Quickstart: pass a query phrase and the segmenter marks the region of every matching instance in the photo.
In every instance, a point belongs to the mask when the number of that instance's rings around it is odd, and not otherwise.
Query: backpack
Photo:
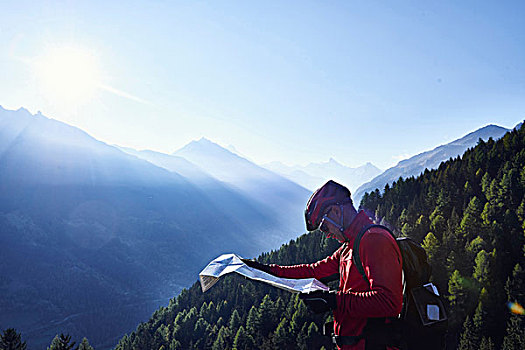
[[[384,343],[406,350],[425,349],[434,350],[445,349],[445,341],[448,324],[446,312],[442,296],[440,296],[435,286],[429,282],[431,274],[431,267],[428,261],[426,252],[419,244],[407,237],[396,237],[390,229],[381,225],[370,225],[361,230],[354,241],[352,255],[353,263],[367,283],[370,284],[363,267],[359,251],[360,243],[363,236],[370,228],[379,227],[389,232],[396,241],[401,253],[403,261],[403,270],[404,282],[402,311],[398,318],[387,320],[383,318],[377,319],[369,318],[364,331],[364,338],[368,340],[367,334],[370,335],[370,342],[378,341],[383,344],[377,348],[385,349]],[[386,334],[386,340],[378,340],[378,334]]]

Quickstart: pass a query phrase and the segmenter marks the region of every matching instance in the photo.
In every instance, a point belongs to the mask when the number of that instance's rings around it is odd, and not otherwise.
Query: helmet
[[[342,185],[330,179],[328,182],[314,192],[308,202],[305,211],[305,215],[306,227],[308,231],[315,231],[319,226],[326,211],[329,206],[352,202],[349,189]]]

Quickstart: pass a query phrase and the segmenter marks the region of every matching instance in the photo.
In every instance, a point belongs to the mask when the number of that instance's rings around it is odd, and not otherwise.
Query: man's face
[[[319,230],[325,234],[326,234],[328,238],[333,238],[337,240],[341,243],[344,243],[346,239],[344,235],[337,226],[331,223],[330,221],[323,218],[320,225]],[[331,206],[323,217],[327,217],[331,219],[336,222],[341,222],[341,217],[340,208],[335,206]]]

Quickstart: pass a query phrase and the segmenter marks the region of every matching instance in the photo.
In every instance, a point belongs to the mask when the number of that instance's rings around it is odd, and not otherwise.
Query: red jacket
[[[372,228],[362,237],[360,247],[360,254],[365,272],[370,282],[370,288],[352,263],[352,249],[355,238],[362,228],[372,224],[372,220],[361,210],[344,233],[349,241],[341,246],[333,255],[315,263],[290,266],[271,265],[272,273],[279,277],[292,278],[314,278],[318,279],[340,273],[339,291],[337,293],[337,307],[334,311],[334,334],[344,336],[356,336],[361,334],[369,317],[395,317],[401,312],[402,302],[402,258],[396,242],[388,232],[380,228]],[[340,349],[365,350],[365,344],[362,339],[358,344],[351,346],[344,346]]]

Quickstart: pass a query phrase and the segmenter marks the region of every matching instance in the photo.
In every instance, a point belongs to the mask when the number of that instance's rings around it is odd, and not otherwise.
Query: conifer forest
[[[426,250],[433,269],[432,280],[448,302],[449,326],[446,349],[474,350],[505,349],[525,349],[525,316],[512,313],[508,305],[525,303],[525,197],[525,128],[509,132],[499,141],[483,141],[460,157],[443,162],[438,169],[425,172],[416,178],[399,179],[390,186],[365,195],[360,206],[379,222],[395,228],[398,235],[407,236],[421,243]],[[169,305],[156,311],[148,322],[140,324],[136,331],[121,338],[116,350],[149,349],[333,349],[329,337],[320,335],[323,324],[330,319],[330,315],[318,316],[310,313],[296,295],[236,276],[227,276],[206,293],[202,293],[198,282],[172,300]],[[338,243],[314,232],[302,236],[277,250],[260,256],[259,261],[267,263],[290,264],[314,262],[329,255],[338,247]]]
[[[427,170],[416,178],[400,179],[389,186],[365,195],[359,206],[378,222],[393,227],[398,235],[411,237],[426,249],[433,270],[432,280],[446,300],[449,323],[446,348],[464,350],[525,349],[525,316],[512,312],[511,305],[525,305],[525,128],[509,132],[500,140],[479,141],[477,146],[468,150],[461,156],[444,162],[435,170]],[[322,335],[322,325],[330,320],[330,314],[315,315],[308,310],[297,295],[237,276],[230,275],[220,280],[210,291],[203,293],[198,282],[171,300],[168,306],[159,308],[147,322],[140,324],[135,331],[123,337],[116,346],[116,350],[235,349],[333,349],[330,338]],[[288,243],[276,251],[262,254],[257,260],[265,263],[290,264],[314,262],[329,255],[338,247],[338,243],[317,232],[312,232]]]

